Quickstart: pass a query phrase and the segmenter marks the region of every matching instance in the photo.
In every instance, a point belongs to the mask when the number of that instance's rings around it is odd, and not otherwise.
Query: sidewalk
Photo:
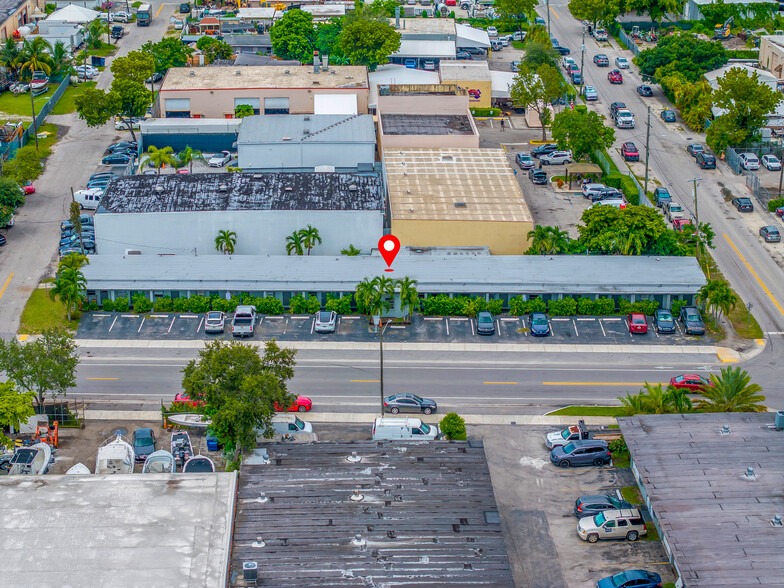
[[[468,425],[553,425],[557,426],[574,424],[581,419],[590,425],[610,425],[616,422],[614,417],[545,416],[541,415],[461,415]],[[161,411],[107,410],[89,410],[84,410],[85,420],[148,421],[155,421],[161,418]],[[315,423],[365,423],[369,426],[378,415],[378,412],[362,413],[341,413],[316,412],[312,413],[296,413],[304,420]],[[416,415],[416,418],[421,418],[424,422],[437,424],[444,415]],[[391,418],[395,415],[385,415]]]

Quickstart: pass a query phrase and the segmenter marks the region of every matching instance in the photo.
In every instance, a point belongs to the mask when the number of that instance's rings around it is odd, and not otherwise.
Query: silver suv
[[[614,509],[602,512],[592,517],[585,517],[579,520],[577,526],[578,537],[593,544],[600,539],[626,539],[630,541],[635,541],[641,536],[647,534],[647,527],[638,509]]]
[[[685,218],[684,210],[681,205],[674,201],[670,201],[664,205],[665,214],[669,221],[671,222],[676,219],[681,219]]]
[[[558,164],[564,164],[572,162],[572,151],[554,151],[551,153],[540,156],[540,161],[543,165]]]

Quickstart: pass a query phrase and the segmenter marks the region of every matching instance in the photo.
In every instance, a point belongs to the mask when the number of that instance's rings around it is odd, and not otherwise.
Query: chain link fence
[[[635,56],[639,54],[640,50],[639,46],[635,43],[634,39],[628,35],[622,27],[619,27],[618,34],[620,39],[629,50],[633,52]]]
[[[768,210],[768,203],[772,200],[778,198],[778,193],[772,193],[762,185],[758,175],[747,171],[745,174],[745,182],[754,197],[762,208],[766,211]]]

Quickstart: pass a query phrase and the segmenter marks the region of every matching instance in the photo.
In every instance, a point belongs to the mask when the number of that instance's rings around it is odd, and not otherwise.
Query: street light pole
[[[650,135],[651,121],[651,106],[648,104],[647,130],[646,137],[646,148],[645,169],[644,192],[643,197],[647,199],[647,191],[649,175],[649,146]]]
[[[784,178],[784,163],[782,163],[781,168],[779,181],[778,196],[780,199],[782,196],[782,181]]]
[[[547,26],[548,34],[551,35],[550,18],[550,4],[549,0],[546,0],[547,21]]]
[[[580,96],[582,93],[584,82],[584,68],[585,46],[585,36],[586,28],[583,24],[583,30],[581,50],[581,57],[580,78],[581,82],[580,83]]]

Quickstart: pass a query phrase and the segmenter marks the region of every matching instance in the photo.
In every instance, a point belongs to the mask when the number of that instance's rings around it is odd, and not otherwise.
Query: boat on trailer
[[[108,439],[99,447],[96,460],[95,474],[128,474],[134,472],[135,454],[132,445],[119,432],[114,437]]]
[[[8,475],[42,475],[46,473],[50,462],[52,453],[49,445],[45,443],[37,443],[29,447],[21,447],[16,450],[10,461],[10,466],[8,470]]]
[[[145,461],[142,470],[142,474],[155,473],[176,473],[176,461],[174,456],[170,451],[164,450],[157,450],[148,456]]]
[[[200,455],[197,455],[188,460],[182,468],[183,473],[206,473],[215,472],[215,466],[213,461],[208,457]]]
[[[171,446],[171,452],[174,457],[179,463],[181,467],[193,456],[193,450],[189,434],[184,431],[177,431],[172,433]]]

